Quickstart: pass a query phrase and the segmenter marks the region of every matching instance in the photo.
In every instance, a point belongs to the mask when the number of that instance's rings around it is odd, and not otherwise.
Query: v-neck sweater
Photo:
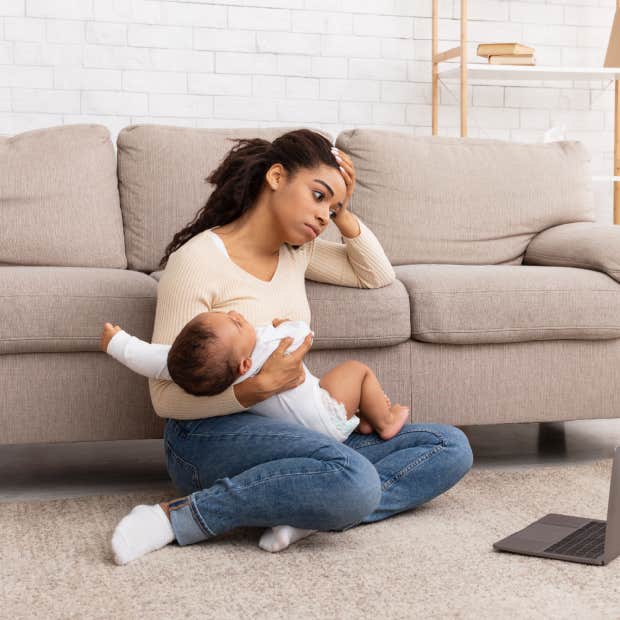
[[[294,321],[301,320],[311,325],[311,314],[305,288],[305,279],[342,286],[361,288],[378,288],[388,285],[396,279],[395,272],[375,234],[358,218],[361,233],[352,238],[343,236],[344,244],[317,238],[295,249],[287,244],[281,245],[278,264],[271,281],[259,279],[234,263],[228,254],[221,238],[209,229],[197,234],[171,254],[158,284],[157,302],[152,343],[171,344],[186,323],[198,314],[207,311],[227,312],[233,310],[240,312],[254,326],[270,324],[274,318],[286,318]],[[149,379],[149,388],[152,402],[157,415],[164,418],[193,419],[224,415],[251,409],[242,405],[236,398],[233,385],[215,396],[195,396],[186,392],[173,381]]]

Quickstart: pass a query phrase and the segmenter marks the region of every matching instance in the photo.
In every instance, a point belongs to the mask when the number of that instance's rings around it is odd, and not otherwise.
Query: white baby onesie
[[[251,406],[250,410],[255,413],[287,422],[300,424],[306,427],[323,433],[343,442],[359,424],[360,418],[354,415],[347,421],[345,407],[319,385],[319,379],[310,372],[306,365],[302,362],[306,380],[297,387],[279,393]],[[145,342],[121,330],[109,342],[107,353],[139,374],[152,378],[171,380],[167,367],[167,358],[171,345]],[[265,362],[278,346],[282,338],[290,336],[293,340],[286,352],[291,352],[297,349],[311,330],[305,321],[286,321],[275,327],[268,325],[255,327],[256,337],[256,345],[251,354],[252,366],[247,372],[236,379],[233,384],[239,383],[259,372]]]

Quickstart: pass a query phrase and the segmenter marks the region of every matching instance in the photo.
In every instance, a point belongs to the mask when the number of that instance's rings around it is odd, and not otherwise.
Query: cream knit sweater
[[[211,232],[205,231],[196,235],[170,255],[158,285],[158,295],[152,343],[171,344],[184,325],[197,314],[210,310],[226,312],[232,309],[242,313],[253,326],[268,324],[276,317],[304,321],[311,325],[310,309],[305,291],[305,278],[320,282],[359,288],[380,288],[396,280],[395,273],[378,240],[369,228],[358,218],[361,233],[352,238],[344,237],[345,243],[337,243],[317,238],[295,249],[285,244],[280,249],[279,262],[272,280],[268,282],[257,278],[236,264],[218,248]],[[195,396],[187,393],[172,381],[149,379],[150,396],[156,413],[162,418],[193,419],[224,415],[250,409],[242,406],[236,398],[233,385],[216,396]]]

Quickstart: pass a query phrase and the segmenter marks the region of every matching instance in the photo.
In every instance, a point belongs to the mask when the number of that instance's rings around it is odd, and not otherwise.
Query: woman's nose
[[[323,227],[328,223],[329,219],[329,208],[328,206],[324,213],[321,213],[317,216]]]

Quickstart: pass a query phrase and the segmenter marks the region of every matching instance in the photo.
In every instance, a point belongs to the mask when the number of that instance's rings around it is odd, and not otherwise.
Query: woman
[[[287,424],[251,413],[252,405],[303,382],[302,359],[311,346],[311,334],[299,348],[287,355],[283,354],[292,339],[285,339],[256,375],[214,396],[192,396],[170,381],[148,380],[156,414],[167,419],[164,436],[168,473],[184,497],[152,506],[138,505],[117,525],[112,542],[117,563],[125,563],[174,540],[182,546],[205,540],[241,526],[274,527],[261,537],[261,547],[275,552],[316,530],[345,530],[361,523],[377,521],[420,505],[452,487],[472,466],[472,453],[465,435],[453,426],[437,424],[406,424],[396,436],[386,442],[374,434],[352,433],[344,443],[301,426]],[[160,281],[152,342],[170,344],[186,322],[203,311],[239,311],[254,325],[269,323],[277,316],[311,323],[304,279],[362,288],[379,288],[392,282],[396,275],[376,236],[347,209],[356,184],[352,160],[320,134],[303,129],[286,133],[270,143],[261,139],[240,139],[207,180],[216,187],[193,221],[175,235],[159,265],[166,268]],[[317,238],[332,219],[344,237],[344,245]]]

